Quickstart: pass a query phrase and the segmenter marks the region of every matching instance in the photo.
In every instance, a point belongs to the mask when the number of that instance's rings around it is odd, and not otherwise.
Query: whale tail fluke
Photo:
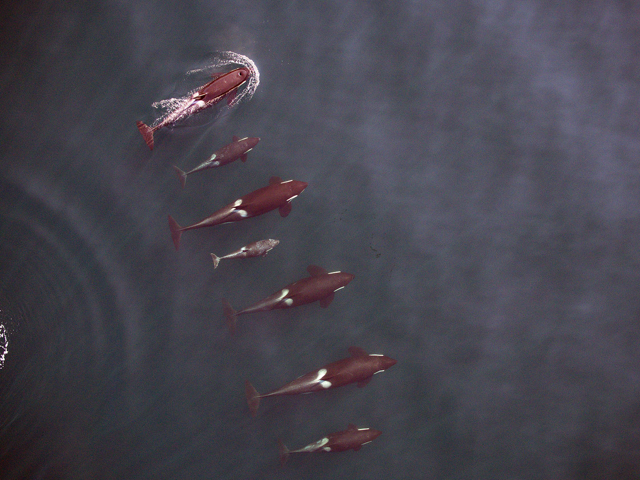
[[[174,170],[181,184],[182,188],[184,188],[186,184],[187,176],[187,175],[184,171],[177,167],[178,166],[173,165]]]
[[[142,122],[137,120],[136,124],[146,143],[152,151],[154,147],[153,129]]]
[[[214,265],[214,269],[218,267],[220,261],[220,257],[217,256],[213,253],[211,253],[212,260]]]
[[[280,462],[283,467],[286,463],[288,459],[290,452],[290,451],[283,442],[279,439],[278,438],[279,456]]]
[[[251,414],[251,416],[255,417],[260,403],[260,396],[256,389],[254,388],[248,380],[246,380],[245,385],[245,392],[249,409]]]
[[[179,250],[180,243],[180,239],[182,234],[182,227],[168,214],[169,229],[170,228],[172,239],[174,243],[176,250]]]
[[[226,299],[222,299],[223,307],[223,311],[225,316],[227,320],[227,324],[231,335],[234,335],[236,330],[237,313]]]

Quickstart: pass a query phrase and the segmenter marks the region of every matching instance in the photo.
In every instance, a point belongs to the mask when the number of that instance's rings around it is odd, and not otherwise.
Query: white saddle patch
[[[276,299],[276,301],[280,301],[285,298],[288,294],[289,293],[289,289],[286,288],[281,291],[279,296]]]
[[[320,449],[329,442],[328,436],[323,438],[303,448],[304,451],[310,451],[312,452]]]

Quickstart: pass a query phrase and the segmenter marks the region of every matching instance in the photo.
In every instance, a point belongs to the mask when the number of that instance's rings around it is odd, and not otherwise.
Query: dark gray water
[[[0,93],[0,321],[9,336],[0,376],[0,477],[10,479],[334,479],[640,479],[640,124],[640,8],[631,2],[522,1],[276,2],[22,2],[2,6]],[[184,94],[185,72],[201,66],[215,51],[233,51],[252,58],[262,80],[253,98],[224,115],[158,133],[151,153],[134,125],[136,120],[154,121],[152,102]],[[351,386],[307,396],[265,399],[255,420],[249,416],[244,397],[245,378],[263,392],[346,355],[351,344],[398,359],[398,364],[361,389]],[[310,183],[285,220],[275,212],[243,222],[186,233],[177,253],[168,234],[167,213],[186,225],[266,183],[273,174]],[[309,263],[357,275],[326,310],[315,305],[241,317],[237,337],[229,337],[222,313],[222,297],[241,308],[304,276]],[[278,464],[276,439],[296,449],[351,424],[379,429],[384,434],[357,452],[295,456],[284,470]],[[247,160],[192,176],[182,191],[170,165],[192,168],[235,136],[263,138]],[[266,258],[222,262],[215,271],[208,253],[224,254],[263,237],[281,240]]]

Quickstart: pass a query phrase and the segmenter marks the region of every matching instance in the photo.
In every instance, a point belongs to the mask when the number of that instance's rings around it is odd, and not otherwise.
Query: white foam
[[[231,107],[237,104],[244,99],[250,99],[255,92],[260,82],[260,76],[259,71],[256,65],[249,57],[230,51],[225,51],[216,53],[216,57],[211,64],[203,68],[191,70],[186,75],[190,75],[201,72],[232,64],[238,64],[250,70],[250,76],[245,88],[240,92],[236,96],[230,104]]]
[[[228,51],[217,53],[213,61],[205,67],[188,71],[186,75],[189,76],[201,72],[212,70],[222,66],[233,64],[237,64],[241,65],[249,70],[250,74],[245,87],[240,89],[237,94],[229,104],[230,109],[245,99],[250,99],[255,92],[259,84],[259,72],[254,62],[249,57]],[[194,96],[203,85],[201,85],[186,95],[178,98],[171,98],[159,101],[152,104],[154,108],[162,109],[165,113],[153,122],[151,128],[155,127],[171,117],[171,122],[177,122],[189,116],[193,113],[191,108],[187,108],[194,98]],[[198,101],[197,103],[200,107],[204,106],[204,101]]]
[[[8,353],[8,345],[9,345],[7,329],[3,324],[0,324],[0,368],[4,367],[5,358]]]

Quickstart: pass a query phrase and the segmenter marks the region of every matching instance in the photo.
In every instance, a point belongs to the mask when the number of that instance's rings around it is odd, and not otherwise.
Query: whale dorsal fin
[[[276,176],[272,176],[269,180],[269,185],[278,184],[282,183],[282,179],[280,177]]]
[[[350,354],[354,357],[368,356],[369,354],[363,349],[359,347],[355,346],[351,346],[348,350]]]
[[[317,276],[325,274],[327,274],[327,271],[321,267],[320,267],[316,265],[309,265],[307,268],[308,273],[313,277],[313,276]]]
[[[232,142],[238,142],[236,141],[241,140],[235,135],[233,135],[232,140]]]

